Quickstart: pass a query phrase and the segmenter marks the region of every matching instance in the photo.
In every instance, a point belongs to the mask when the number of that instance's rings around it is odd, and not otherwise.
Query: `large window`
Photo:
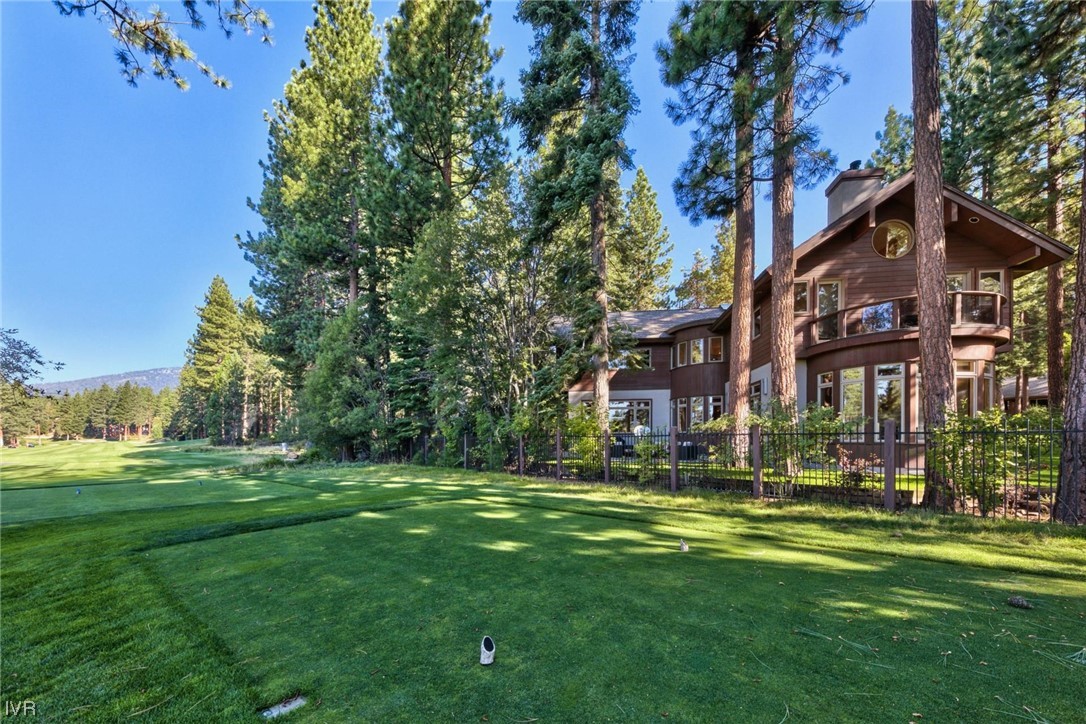
[[[724,415],[724,400],[723,396],[711,396],[709,399],[709,419],[712,420],[718,419]]]
[[[693,426],[705,422],[705,401],[704,397],[692,397],[690,400],[690,424]]]
[[[883,422],[888,419],[894,419],[900,432],[904,427],[904,407],[903,403],[904,383],[904,364],[877,365],[876,370],[875,392],[876,396],[875,413],[875,426],[876,434],[881,436]]]
[[[829,315],[839,311],[841,300],[841,283],[837,280],[818,283],[818,316]],[[818,323],[817,335],[819,340],[830,340],[838,338],[839,334],[838,323],[838,317],[834,315],[822,320]]]
[[[710,337],[708,340],[708,362],[719,362],[723,361],[723,337]]]
[[[610,427],[613,432],[631,432],[638,427],[651,427],[651,400],[611,400],[609,404],[610,422]]]
[[[679,398],[677,408],[678,412],[677,421],[677,426],[679,430],[684,432],[689,429],[689,413],[688,398]]]
[[[864,417],[864,368],[850,368],[841,371],[841,416],[848,421],[862,421]]]
[[[947,274],[947,286],[948,292],[954,292],[965,291],[967,282],[966,283],[967,272],[955,272]]]
[[[704,360],[704,340],[699,338],[690,341],[690,364],[701,364]]]

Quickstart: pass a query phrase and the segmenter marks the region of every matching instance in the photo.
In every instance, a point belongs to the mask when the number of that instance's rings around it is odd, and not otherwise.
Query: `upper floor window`
[[[876,253],[887,259],[897,259],[903,257],[912,249],[914,235],[911,227],[905,222],[898,220],[891,220],[882,223],[876,228],[872,238],[872,244]]]
[[[808,314],[810,311],[809,282],[805,280],[794,282],[794,314]]]
[[[1003,277],[1003,272],[1000,270],[992,271],[980,271],[978,279],[978,287],[979,291],[996,293],[999,294],[1004,294]]]
[[[752,317],[752,338],[756,338],[760,336],[762,331],[762,324],[761,307],[754,309]]]
[[[825,281],[819,283],[817,291],[818,314],[820,317],[833,314],[839,311],[841,302],[841,281]],[[838,315],[826,317],[818,322],[817,336],[819,340],[830,340],[838,338]]]
[[[636,349],[632,350],[622,350],[609,359],[609,368],[614,369],[643,370],[650,369],[651,350],[645,349],[639,350]]]
[[[704,340],[699,338],[699,339],[690,340],[690,364],[701,364],[704,360]]]
[[[966,286],[966,272],[947,273],[947,288],[948,292],[957,292],[965,290]]]
[[[689,364],[689,346],[687,342],[680,342],[675,348],[675,367],[682,367]]]
[[[723,361],[723,337],[710,337],[708,340],[708,362],[719,362]]]

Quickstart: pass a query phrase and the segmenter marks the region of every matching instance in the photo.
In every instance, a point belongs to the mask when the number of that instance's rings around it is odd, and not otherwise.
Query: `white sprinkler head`
[[[481,652],[480,663],[483,665],[489,665],[493,663],[495,654],[495,645],[493,639],[489,636],[484,636],[481,645]]]

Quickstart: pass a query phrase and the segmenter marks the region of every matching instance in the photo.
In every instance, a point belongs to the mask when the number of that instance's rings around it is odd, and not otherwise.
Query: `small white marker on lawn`
[[[277,717],[290,712],[304,705],[307,701],[304,697],[300,695],[286,700],[278,704],[263,711],[262,714],[264,718],[269,719]]]
[[[493,663],[495,654],[495,645],[493,639],[489,636],[484,636],[481,645],[481,652],[480,663],[483,665],[489,665]]]

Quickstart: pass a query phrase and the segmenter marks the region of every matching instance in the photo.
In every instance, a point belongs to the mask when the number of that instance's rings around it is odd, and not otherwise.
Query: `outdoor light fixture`
[[[970,224],[976,224],[980,221],[979,217],[975,216],[971,216],[968,220]]]

